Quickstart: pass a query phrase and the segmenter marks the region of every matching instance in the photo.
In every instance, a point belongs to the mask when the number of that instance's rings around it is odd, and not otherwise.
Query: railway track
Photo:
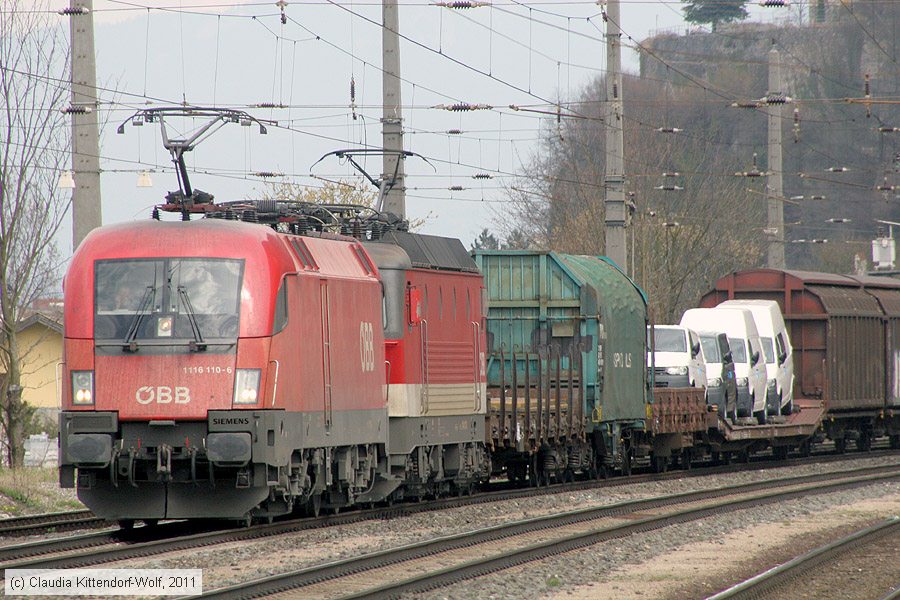
[[[177,521],[161,523],[154,527],[138,527],[132,530],[123,529],[41,540],[19,544],[0,546],[0,568],[77,568],[132,558],[147,557],[172,551],[203,547],[223,543],[257,539],[323,527],[346,525],[362,521],[401,517],[429,511],[443,510],[471,505],[598,488],[611,487],[744,470],[759,470],[763,465],[771,468],[810,463],[809,459],[793,459],[785,461],[724,465],[686,472],[681,471],[658,474],[650,473],[598,481],[593,480],[531,488],[500,489],[467,497],[443,499],[360,510],[315,518],[296,518],[253,527],[223,528],[222,522],[195,521],[188,523]],[[878,457],[881,452],[855,455],[826,455],[813,462],[826,463],[851,461],[855,459]],[[885,450],[884,456],[896,454]]]
[[[786,587],[801,577],[808,584],[810,579],[815,577],[816,571],[823,571],[832,563],[842,559],[849,552],[856,548],[874,543],[886,536],[900,536],[900,517],[895,516],[879,523],[841,538],[764,572],[710,597],[709,600],[747,600],[784,592]],[[900,592],[896,592],[887,597],[900,597]]]
[[[343,597],[347,590],[357,590],[346,598],[385,598],[407,593],[414,594],[616,538],[743,509],[805,496],[900,479],[900,466],[889,466],[771,480],[628,502],[549,515],[463,533],[310,567],[207,592],[203,597],[222,599],[258,597],[303,588],[303,594],[318,597]],[[646,512],[687,504],[683,509],[646,517]],[[599,527],[591,525],[591,521],[613,518],[618,522]],[[372,587],[372,581],[389,581],[384,585]],[[411,573],[423,573],[413,577],[407,577]]]
[[[0,520],[0,537],[19,537],[53,531],[64,531],[103,527],[109,526],[109,521],[95,517],[89,510],[81,510],[15,517]]]

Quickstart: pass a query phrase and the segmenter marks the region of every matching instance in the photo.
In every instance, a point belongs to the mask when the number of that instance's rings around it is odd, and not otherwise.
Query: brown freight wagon
[[[699,305],[710,308],[728,299],[760,299],[777,301],[782,310],[793,346],[794,360],[794,397],[823,400],[828,412],[822,424],[823,431],[842,451],[848,439],[855,440],[859,449],[868,450],[874,437],[890,434],[892,446],[900,446],[900,281],[877,277],[859,277],[813,272],[767,269],[754,269],[737,272],[720,278],[712,291],[703,296]]]

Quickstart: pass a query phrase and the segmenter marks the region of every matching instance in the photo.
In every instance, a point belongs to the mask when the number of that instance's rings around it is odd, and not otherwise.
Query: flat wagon
[[[839,450],[843,450],[848,440],[853,440],[859,449],[868,450],[874,437],[887,434],[893,447],[900,445],[900,282],[886,278],[849,276],[791,270],[753,269],[730,274],[718,280],[714,288],[701,299],[701,306],[712,307],[727,299],[763,299],[777,301],[783,312],[793,345],[795,372],[794,394],[796,398],[820,401],[827,412],[821,424],[821,431],[834,441]]]

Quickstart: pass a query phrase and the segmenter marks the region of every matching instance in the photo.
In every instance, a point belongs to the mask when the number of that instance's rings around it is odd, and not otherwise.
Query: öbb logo
[[[177,404],[188,404],[191,400],[190,395],[190,391],[188,387],[177,387],[159,386],[155,387],[149,386],[142,386],[137,391],[135,395],[136,401],[140,404],[147,405],[152,403],[163,404],[168,404],[173,402]]]

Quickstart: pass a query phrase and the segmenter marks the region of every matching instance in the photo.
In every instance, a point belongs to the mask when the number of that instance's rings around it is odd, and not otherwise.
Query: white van
[[[648,327],[648,350],[653,350],[653,356],[648,355],[648,368],[653,367],[654,385],[658,387],[706,387],[706,368],[702,359],[699,335],[693,330],[675,325],[657,325],[652,328],[654,335],[651,345],[649,338],[651,327]]]
[[[767,300],[729,300],[720,304],[721,307],[734,307],[745,308],[751,311],[761,340],[766,361],[767,379],[767,407],[770,415],[779,414],[790,415],[793,409],[793,394],[794,370],[791,343],[778,302]]]
[[[692,308],[685,312],[681,320],[682,326],[726,333],[733,358],[738,391],[738,415],[742,417],[755,416],[760,424],[766,423],[766,378],[765,363],[761,344],[752,313],[744,308],[716,308]]]

